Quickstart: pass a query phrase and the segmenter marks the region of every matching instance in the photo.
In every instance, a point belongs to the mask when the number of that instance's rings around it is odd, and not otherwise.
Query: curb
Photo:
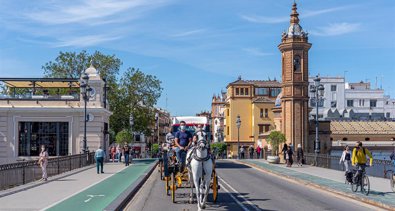
[[[156,167],[159,161],[158,160],[153,163],[149,165],[152,165],[132,184],[124,191],[113,201],[102,211],[115,211],[122,210],[135,195],[143,185],[152,173]]]
[[[48,180],[45,182],[39,181],[35,181],[22,185],[17,186],[13,188],[0,191],[0,198],[10,195],[27,190],[33,188],[46,184],[51,183],[49,182],[54,182],[60,179],[79,173],[95,167],[95,165],[93,164],[88,166],[87,166],[62,173],[62,174],[55,175],[51,177],[48,177]]]
[[[379,202],[378,202],[374,200],[363,198],[358,197],[353,194],[351,194],[336,190],[326,186],[324,186],[311,182],[291,176],[287,175],[271,170],[265,168],[257,165],[241,161],[238,161],[234,160],[233,162],[246,165],[266,172],[272,174],[279,176],[283,179],[287,179],[297,183],[302,183],[306,185],[312,186],[319,189],[319,190],[328,192],[341,195],[342,196],[366,203],[374,206],[389,210],[395,210],[395,207],[394,207],[390,205]]]

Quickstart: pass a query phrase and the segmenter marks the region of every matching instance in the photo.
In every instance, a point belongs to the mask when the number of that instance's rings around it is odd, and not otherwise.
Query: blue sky
[[[212,93],[218,93],[240,75],[245,79],[257,79],[280,78],[281,70],[281,56],[277,48],[281,38],[281,34],[288,26],[293,0],[209,0],[192,1],[188,0],[94,0],[65,1],[45,0],[0,0],[0,77],[41,77],[43,72],[41,66],[56,57],[59,51],[80,51],[85,49],[91,52],[98,50],[104,53],[117,55],[124,63],[122,71],[130,67],[137,67],[147,73],[156,75],[162,80],[164,91],[158,105],[169,110],[174,115],[192,115],[203,110],[210,110]],[[320,0],[297,1],[302,26],[309,34],[309,40],[313,45],[310,51],[309,66],[311,75],[343,76],[345,72],[348,81],[370,80],[374,86],[377,76],[379,87],[381,83],[387,94],[395,98],[395,21],[392,17],[395,13],[395,1],[391,0]]]

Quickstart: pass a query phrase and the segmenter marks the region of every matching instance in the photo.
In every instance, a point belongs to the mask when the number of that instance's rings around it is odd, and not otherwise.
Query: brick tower
[[[299,20],[297,10],[296,3],[294,3],[290,17],[290,25],[287,32],[283,32],[281,44],[278,47],[282,54],[282,89],[283,95],[281,99],[282,115],[282,131],[285,135],[288,143],[293,144],[295,148],[300,143],[305,150],[307,146],[308,134],[308,74],[308,52],[312,45],[308,41],[308,34],[304,32],[302,28],[299,24]]]

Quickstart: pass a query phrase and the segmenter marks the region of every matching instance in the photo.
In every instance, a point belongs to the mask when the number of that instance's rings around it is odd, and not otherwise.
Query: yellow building
[[[275,105],[275,100],[281,91],[281,83],[275,80],[270,81],[256,80],[242,80],[240,76],[237,81],[228,84],[227,89],[226,107],[224,112],[225,116],[225,123],[224,140],[228,145],[228,154],[230,153],[237,157],[238,135],[238,129],[236,125],[237,116],[240,115],[241,123],[239,134],[240,146],[247,148],[251,145],[253,145],[255,149],[259,143],[266,145],[264,138],[270,130],[276,129],[273,120],[274,116],[272,109]]]

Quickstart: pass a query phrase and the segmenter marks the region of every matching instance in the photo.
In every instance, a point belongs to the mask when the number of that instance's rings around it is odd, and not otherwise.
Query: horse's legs
[[[202,200],[202,207],[204,210],[207,200],[208,194],[210,189],[210,185],[212,172],[213,167],[211,159],[207,161],[206,160],[203,164],[204,171],[206,172],[206,176],[205,174],[204,179],[202,182],[204,185],[204,198]]]
[[[196,191],[197,205],[198,203],[198,210],[201,210],[201,206],[200,195],[201,195],[200,188],[200,180],[202,173],[202,169],[200,163],[194,160],[191,163],[192,176]]]
[[[193,185],[194,183],[193,178],[192,171],[191,167],[188,168],[189,180],[191,192],[189,201],[191,205],[193,202]]]

